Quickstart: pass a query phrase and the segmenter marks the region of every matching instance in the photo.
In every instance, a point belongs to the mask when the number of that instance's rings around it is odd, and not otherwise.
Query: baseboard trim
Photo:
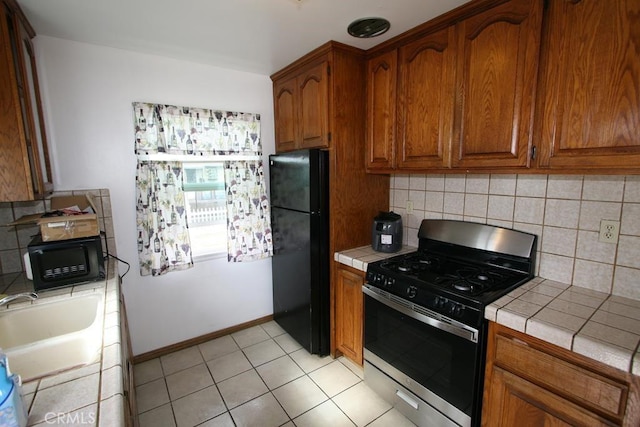
[[[169,354],[173,352],[206,342],[235,332],[273,320],[273,315],[269,315],[264,317],[240,324],[214,332],[210,333],[167,346],[153,350],[148,352],[133,356],[132,361],[133,365],[140,363]]]

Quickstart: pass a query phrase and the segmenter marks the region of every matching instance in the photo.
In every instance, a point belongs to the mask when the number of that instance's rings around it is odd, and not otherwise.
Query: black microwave
[[[35,292],[47,289],[61,287],[84,281],[92,281],[105,279],[104,260],[100,235],[95,236],[64,240],[43,242],[40,235],[36,235],[28,246],[28,250]]]

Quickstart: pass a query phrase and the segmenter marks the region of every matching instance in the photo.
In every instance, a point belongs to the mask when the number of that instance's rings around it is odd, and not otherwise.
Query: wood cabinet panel
[[[551,354],[531,347],[523,342],[501,335],[497,335],[495,343],[495,356],[494,363],[514,373],[524,377],[534,375],[540,384],[545,388],[555,390],[557,394],[561,394],[576,401],[581,401],[584,406],[603,411],[614,417],[620,415],[620,409],[624,408],[625,400],[628,394],[628,386],[611,380],[597,372],[590,371],[568,361],[562,360]],[[541,372],[548,373],[550,375],[536,375]]]
[[[329,104],[328,61],[322,61],[318,64],[301,68],[296,74],[274,80],[274,112],[276,147],[276,152],[284,152],[298,149],[317,148],[324,148],[329,146]]]
[[[495,368],[491,383],[492,391],[492,399],[487,408],[491,412],[491,421],[482,424],[488,427],[501,426],[507,427],[516,426],[528,427],[545,426],[553,427],[570,426],[612,426],[607,421],[560,397],[547,390],[527,381],[520,377],[502,369]]]
[[[341,265],[337,269],[337,274],[335,290],[336,344],[336,348],[346,356],[360,365],[363,365],[363,301],[362,286],[364,283],[364,273]]]
[[[640,41],[640,0],[620,0],[611,3],[594,0],[576,1],[549,1],[541,75],[543,103],[538,112],[540,123],[537,144],[540,148],[540,166],[555,169],[571,168],[578,169],[585,168],[603,170],[633,168],[636,172],[640,164],[640,59],[638,52]]]
[[[397,50],[393,50],[371,59],[367,62],[367,121],[366,126],[367,158],[366,166],[368,170],[388,170],[395,167],[396,102],[396,91],[398,68]]]
[[[293,150],[296,146],[296,102],[296,77],[279,81],[274,84],[274,100],[275,108],[274,113],[275,131],[276,151],[281,152]]]
[[[398,46],[397,97],[394,93],[392,63],[389,59],[393,50],[370,59],[368,78],[368,171],[404,171],[413,172],[475,170],[515,170],[529,167],[533,135],[533,122],[543,11],[543,0],[510,0],[501,2],[484,2],[474,13],[450,22]],[[396,139],[387,136],[394,123],[387,116],[396,101]]]
[[[542,20],[542,1],[514,0],[462,21],[458,26],[458,62],[457,66],[459,103],[457,107],[454,145],[453,167],[469,168],[474,167],[529,167],[529,152],[532,140],[533,116]]]
[[[297,78],[298,89],[300,94],[299,119],[300,127],[299,148],[315,148],[328,146],[328,117],[329,113],[328,108],[328,64],[324,62],[305,72]]]
[[[398,169],[412,169],[440,168],[449,166],[454,98],[455,54],[455,35],[453,27],[449,27],[400,48],[399,52],[400,80],[398,103]]]
[[[536,425],[582,425],[586,426],[615,425],[635,426],[640,424],[639,392],[640,382],[637,377],[554,345],[494,323],[490,321],[484,387],[482,424],[486,426]]]
[[[135,427],[139,426],[138,419],[135,389],[134,369],[132,349],[125,303],[124,295],[120,292],[120,320],[121,346],[123,366],[123,386],[125,421],[125,426]]]
[[[0,164],[0,201],[12,201],[33,200],[44,196],[52,192],[51,171],[42,111],[34,51],[31,38],[35,35],[15,0],[2,0],[0,4],[0,73],[3,77],[0,83],[0,144],[3,154]]]

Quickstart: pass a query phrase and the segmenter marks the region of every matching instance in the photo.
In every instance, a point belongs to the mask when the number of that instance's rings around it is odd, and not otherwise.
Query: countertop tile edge
[[[89,376],[99,374],[100,380],[96,401],[91,404],[96,407],[95,422],[98,426],[120,427],[125,425],[124,416],[124,402],[122,369],[123,363],[121,348],[121,337],[119,321],[120,308],[120,286],[116,263],[108,262],[107,271],[107,278],[99,282],[92,282],[44,292],[40,295],[42,299],[53,300],[66,298],[75,295],[99,291],[103,293],[104,310],[103,315],[103,342],[99,360],[89,365],[83,366],[24,383],[23,388],[25,403],[30,410],[28,425],[40,422],[30,417],[38,392]],[[65,415],[56,408],[50,408],[51,413],[59,417]]]
[[[338,262],[361,271],[366,272],[369,262],[375,262],[405,253],[416,251],[418,248],[413,246],[403,245],[399,251],[391,253],[379,252],[374,250],[370,245],[366,245],[334,253],[334,261]]]
[[[557,300],[583,307],[589,307],[579,303],[583,302],[595,305],[590,316],[584,320],[583,325],[576,331],[536,318],[536,313],[530,314],[510,310],[508,306],[508,299],[502,298],[485,307],[485,319],[492,321],[511,328],[613,367],[640,376],[640,341],[636,346],[634,351],[581,334],[580,330],[610,301],[620,302],[621,297],[536,277],[506,296],[514,301],[531,291],[535,292],[537,285],[552,286],[564,290],[541,308],[547,307]],[[630,331],[640,335],[640,331]],[[570,298],[571,294],[579,298]]]

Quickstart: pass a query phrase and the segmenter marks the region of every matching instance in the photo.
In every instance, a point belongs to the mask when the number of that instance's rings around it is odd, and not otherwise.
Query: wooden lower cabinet
[[[483,403],[482,426],[636,426],[640,425],[639,377],[635,376],[535,338],[494,323],[490,321]]]
[[[335,331],[336,349],[347,357],[360,365],[363,365],[363,297],[362,288],[365,278],[365,273],[344,265],[339,265],[336,271],[337,277],[335,283]]]
[[[132,361],[133,357],[131,348],[131,342],[128,325],[124,295],[120,293],[120,319],[121,345],[123,365],[123,392],[125,401],[124,406],[125,426],[130,427],[138,427],[137,409],[135,391],[134,370]]]

